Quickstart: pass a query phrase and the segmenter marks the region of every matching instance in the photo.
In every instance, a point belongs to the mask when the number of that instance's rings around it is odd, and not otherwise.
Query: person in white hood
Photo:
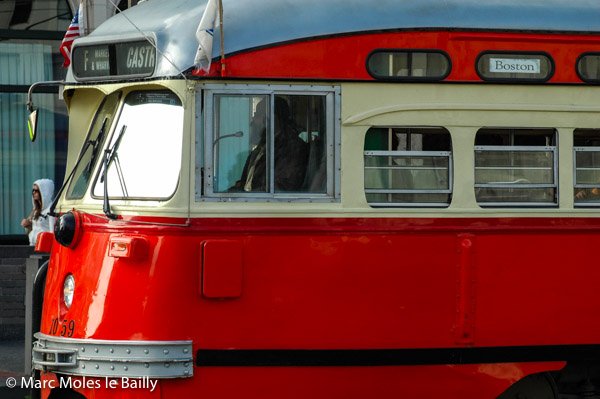
[[[48,179],[40,179],[35,181],[33,185],[32,196],[33,210],[27,219],[23,219],[21,223],[29,237],[30,245],[36,246],[36,243],[38,234],[42,232],[51,232],[54,228],[55,218],[49,215],[49,211],[54,195],[54,184],[52,180]]]

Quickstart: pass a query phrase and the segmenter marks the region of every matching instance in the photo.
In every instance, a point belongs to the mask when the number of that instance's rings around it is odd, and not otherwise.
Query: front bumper
[[[73,375],[94,377],[165,378],[185,378],[193,376],[193,370],[192,341],[122,341],[66,338],[50,336],[38,332],[33,336],[37,339],[34,343],[32,353],[33,357],[32,364],[35,369],[67,375]]]

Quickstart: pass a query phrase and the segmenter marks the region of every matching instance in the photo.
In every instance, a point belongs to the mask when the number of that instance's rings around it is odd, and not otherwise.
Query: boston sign
[[[521,59],[499,58],[489,58],[489,72],[496,73],[516,73],[539,74],[541,71],[539,59]]]

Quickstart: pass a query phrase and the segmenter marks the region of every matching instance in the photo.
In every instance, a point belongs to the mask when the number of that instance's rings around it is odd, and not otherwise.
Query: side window
[[[332,93],[286,93],[282,92],[262,93],[222,93],[209,91],[206,98],[207,112],[204,179],[205,192],[208,197],[279,198],[313,198],[333,196],[333,126]]]
[[[556,133],[554,129],[533,129],[483,128],[478,131],[475,141],[475,191],[477,202],[482,206],[542,206],[555,205],[557,201],[557,158]]]
[[[369,54],[366,64],[368,73],[375,79],[390,80],[422,80],[429,81],[442,80],[450,74],[451,68],[451,63],[450,58],[445,52],[438,50],[384,49],[378,49]]]
[[[452,195],[453,166],[450,134],[446,129],[439,127],[402,127],[382,128],[376,127],[368,130],[365,138],[364,155],[364,165],[365,194],[370,207],[427,206],[447,207],[450,203]]]
[[[596,83],[600,82],[600,53],[587,52],[587,53],[581,54],[576,63],[576,70],[578,75],[583,81],[588,82]]]
[[[600,206],[600,129],[575,129],[574,134],[574,200],[575,206]]]

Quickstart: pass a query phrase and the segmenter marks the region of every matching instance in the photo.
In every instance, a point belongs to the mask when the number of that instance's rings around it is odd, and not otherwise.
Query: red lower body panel
[[[495,397],[514,382],[531,373],[562,369],[569,345],[597,345],[600,333],[600,290],[600,269],[593,264],[600,228],[598,219],[253,219],[194,219],[189,227],[172,227],[105,222],[84,214],[81,240],[75,249],[66,249],[55,243],[48,273],[42,325],[43,334],[77,339],[178,341],[193,340],[195,377],[161,381],[158,388],[163,397],[183,397],[189,394],[213,398],[343,397],[470,398]],[[467,361],[430,358],[431,363],[420,361],[418,352],[413,354],[414,365],[399,355],[397,366],[389,363],[366,367],[348,361],[345,366],[209,366],[196,356],[197,351],[254,350],[274,351],[289,350],[440,350],[498,348],[536,347],[535,351],[497,359],[485,356]],[[148,250],[133,258],[110,256],[110,242],[137,242],[140,236]],[[63,280],[68,273],[75,277],[74,303],[68,311],[61,301]],[[87,398],[119,397],[117,391],[84,388]],[[564,348],[555,356],[544,356],[543,346]],[[232,252],[220,257],[218,248],[231,248]]]

